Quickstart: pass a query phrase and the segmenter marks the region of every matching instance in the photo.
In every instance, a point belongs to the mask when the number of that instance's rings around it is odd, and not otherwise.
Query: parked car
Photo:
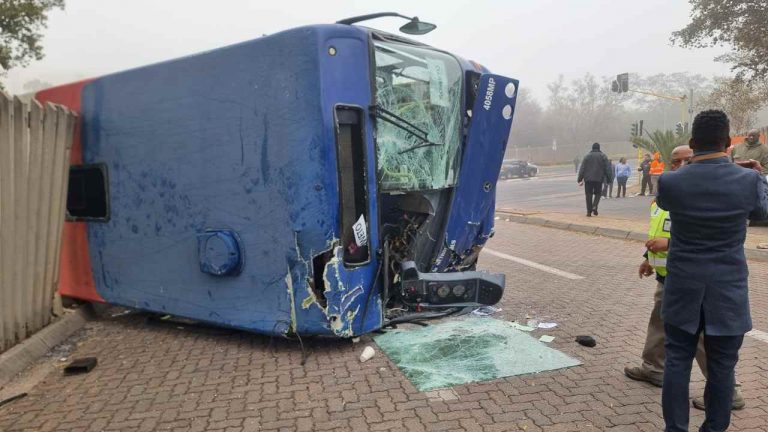
[[[535,177],[538,173],[538,167],[535,165],[526,161],[518,160],[503,160],[502,166],[499,179],[504,179],[516,177]]]

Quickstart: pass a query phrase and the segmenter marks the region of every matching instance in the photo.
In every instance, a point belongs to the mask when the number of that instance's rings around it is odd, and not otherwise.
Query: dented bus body
[[[38,92],[38,101],[63,103],[81,113],[81,124],[73,148],[59,287],[61,294],[268,334],[324,335],[350,337],[376,330],[389,323],[445,315],[473,305],[497,303],[503,293],[504,276],[474,271],[478,254],[493,231],[496,182],[513,117],[518,83],[451,54],[404,38],[358,26],[335,24],[297,28],[228,47]]]

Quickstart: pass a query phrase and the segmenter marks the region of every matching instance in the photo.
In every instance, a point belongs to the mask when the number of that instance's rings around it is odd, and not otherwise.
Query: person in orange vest
[[[650,165],[651,185],[651,194],[654,195],[656,194],[658,184],[658,180],[660,176],[664,172],[665,166],[664,162],[661,160],[659,152],[655,152],[652,160]]]

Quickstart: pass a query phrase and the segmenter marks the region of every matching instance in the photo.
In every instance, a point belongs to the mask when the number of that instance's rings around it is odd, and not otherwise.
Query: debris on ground
[[[550,343],[550,342],[554,341],[555,337],[554,336],[546,335],[542,335],[539,339],[539,341],[546,343]]]
[[[523,325],[516,322],[512,322],[511,325],[514,328],[518,330],[526,332],[530,332],[534,330],[536,328],[532,327]]]
[[[596,341],[593,337],[589,336],[581,335],[583,336],[577,336],[576,338],[576,342],[584,346],[591,347],[595,347],[596,345]]]
[[[413,384],[420,392],[473,382],[558,369],[579,365],[579,361],[542,343],[536,338],[516,329],[513,323],[493,318],[468,317],[410,330],[397,330],[374,336],[375,341],[383,351]]]
[[[538,328],[543,329],[551,329],[556,327],[557,325],[556,323],[552,322],[542,322],[538,324]]]
[[[482,306],[472,311],[472,314],[476,316],[489,316],[501,311],[502,309],[498,307],[492,306]]]
[[[64,368],[64,374],[77,374],[88,373],[96,366],[98,362],[96,357],[87,357],[74,360]]]
[[[4,405],[8,404],[12,402],[23,398],[27,396],[27,392],[24,392],[2,400],[0,400],[0,407]]]
[[[757,249],[768,249],[768,243],[760,243],[757,245]]]
[[[366,346],[360,356],[360,360],[361,362],[365,362],[370,359],[375,355],[375,350],[370,346]]]
[[[119,312],[115,313],[110,316],[111,318],[115,318],[131,314],[132,312],[133,314],[133,310],[126,310]]]

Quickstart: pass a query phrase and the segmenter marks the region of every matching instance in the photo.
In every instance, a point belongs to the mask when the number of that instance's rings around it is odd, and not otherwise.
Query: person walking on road
[[[641,191],[640,195],[645,197],[646,193],[646,189],[648,188],[649,194],[653,195],[653,186],[650,179],[650,172],[651,158],[650,154],[645,153],[643,160],[638,168],[641,173]]]
[[[665,164],[661,159],[659,152],[655,152],[653,156],[653,160],[651,161],[650,168],[651,191],[651,195],[654,195],[654,191],[658,192],[658,180],[661,174],[663,174],[665,168]]]
[[[744,251],[747,219],[768,219],[768,181],[754,169],[762,169],[757,161],[745,161],[732,164],[725,150],[730,140],[729,120],[723,111],[709,110],[698,114],[693,121],[690,145],[694,152],[691,164],[679,170],[663,174],[658,181],[657,206],[669,212],[672,229],[666,265],[667,269],[661,311],[665,329],[665,361],[662,392],[663,414],[667,432],[689,431],[689,388],[691,368],[700,334],[703,333],[707,364],[707,380],[704,395],[706,415],[700,431],[724,431],[729,427],[735,380],[734,371],[744,336],[752,327],[748,294],[748,268]]]
[[[613,190],[613,183],[615,179],[615,165],[610,158],[608,162],[609,164],[609,174],[606,178],[603,185],[602,194],[603,198],[613,198],[612,192]]]
[[[621,157],[618,163],[615,167],[615,175],[617,183],[617,193],[616,198],[622,197],[626,197],[626,185],[629,178],[631,174],[631,169],[627,162],[625,157]]]
[[[608,159],[605,154],[601,152],[599,143],[593,143],[591,151],[582,160],[577,179],[578,184],[585,187],[587,213],[587,217],[598,216],[598,206],[602,190],[602,184],[604,179],[608,177],[610,166]]]
[[[664,326],[661,315],[665,278],[667,274],[666,264],[671,228],[669,213],[661,209],[653,202],[651,206],[648,238],[644,259],[639,268],[638,273],[641,279],[656,274],[657,287],[654,296],[654,306],[652,310],[648,325],[645,343],[641,357],[642,361],[641,366],[625,367],[624,372],[626,376],[634,380],[647,382],[657,387],[662,387],[665,357],[664,346]],[[693,156],[693,150],[687,145],[677,147],[672,151],[670,171],[675,171],[688,163]],[[703,336],[698,343],[695,358],[704,376],[707,377],[706,357]],[[732,409],[738,410],[744,408],[745,403],[737,384],[733,396]],[[703,408],[704,403],[701,398],[695,398],[694,406]]]
[[[756,128],[748,132],[747,136],[743,142],[735,145],[731,153],[731,157],[733,161],[741,161],[756,160],[762,165],[762,173],[764,176],[768,176],[768,145],[759,142],[760,132]]]

